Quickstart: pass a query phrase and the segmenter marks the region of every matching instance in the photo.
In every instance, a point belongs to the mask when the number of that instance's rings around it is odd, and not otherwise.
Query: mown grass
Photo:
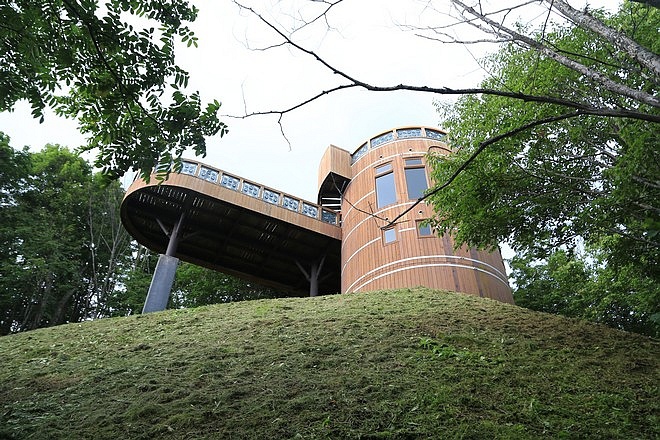
[[[316,298],[266,300],[228,304],[62,326],[0,338],[0,438],[19,439],[230,439],[331,438],[400,439],[432,438],[465,439],[589,438],[650,439],[660,436],[658,395],[660,351],[656,340],[579,321],[556,317],[469,296],[419,288]]]

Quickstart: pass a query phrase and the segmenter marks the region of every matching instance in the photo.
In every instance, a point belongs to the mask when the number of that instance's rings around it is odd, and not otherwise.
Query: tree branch
[[[656,54],[642,46],[621,32],[618,32],[586,12],[575,9],[563,0],[545,0],[551,9],[553,7],[557,10],[568,20],[572,22],[577,26],[585,27],[610,42],[616,47],[625,52],[634,59],[654,73],[656,81],[660,76],[660,57]]]
[[[478,12],[473,8],[465,4],[459,0],[450,0],[455,4],[460,5],[463,9],[499,31],[511,36],[517,41],[521,42],[525,45],[538,51],[563,65],[584,75],[588,78],[600,84],[608,90],[617,94],[628,97],[636,101],[655,107],[660,107],[660,98],[649,94],[642,91],[633,89],[623,84],[617,83],[606,76],[553,50],[547,46],[533,39],[500,24],[489,18],[489,17]]]
[[[412,210],[423,201],[447,187],[466,169],[467,169],[474,160],[489,146],[503,139],[509,138],[534,127],[546,124],[580,116],[586,114],[581,111],[577,111],[553,117],[545,118],[531,122],[515,129],[499,135],[490,138],[485,141],[481,142],[479,146],[465,162],[457,169],[454,172],[442,185],[437,186],[432,190],[420,197],[415,203],[398,215],[386,225],[382,228],[386,228],[393,225],[402,217]]]
[[[324,96],[337,91],[352,88],[361,88],[369,91],[378,92],[408,91],[430,93],[440,95],[455,95],[484,94],[505,97],[524,101],[557,105],[578,110],[585,114],[600,116],[628,118],[660,123],[660,115],[657,115],[621,108],[596,107],[592,105],[550,96],[531,95],[518,92],[512,92],[481,88],[455,89],[444,87],[440,88],[424,86],[417,86],[402,84],[391,86],[378,86],[363,82],[334,66],[313,51],[302,47],[252,8],[245,6],[234,0],[235,4],[253,14],[262,22],[280,36],[287,44],[312,57],[324,67],[349,82],[323,91],[291,107],[281,110],[274,110],[255,112],[241,116],[226,115],[227,117],[242,118],[261,115],[281,115],[291,112]],[[653,98],[654,102],[660,107],[660,100]]]

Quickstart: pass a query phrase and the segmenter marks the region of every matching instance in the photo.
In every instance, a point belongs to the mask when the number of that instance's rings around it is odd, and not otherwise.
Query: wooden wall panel
[[[463,248],[454,251],[452,237],[419,237],[416,230],[416,221],[430,218],[433,214],[432,208],[423,203],[418,205],[395,225],[397,242],[386,245],[382,242],[382,227],[387,224],[387,219],[392,219],[411,205],[413,201],[408,200],[404,169],[406,158],[423,156],[431,146],[445,145],[435,139],[417,138],[397,140],[393,133],[395,140],[371,149],[352,165],[352,179],[345,191],[342,208],[343,216],[342,265],[342,292],[363,291],[387,288],[414,287],[421,285],[433,288],[452,290],[483,296],[506,302],[513,302],[499,252],[486,252]],[[376,203],[374,168],[386,163],[392,163],[396,188],[397,202],[378,210]]]
[[[320,162],[318,173],[318,181],[317,188],[319,188],[326,177],[331,172],[350,179],[351,177],[351,157],[349,152],[331,144],[324,153]]]

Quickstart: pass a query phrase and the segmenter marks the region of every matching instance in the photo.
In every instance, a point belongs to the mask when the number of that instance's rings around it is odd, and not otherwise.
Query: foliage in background
[[[220,272],[215,271],[188,263],[181,262],[177,270],[169,306],[177,308],[187,308],[219,303],[258,299],[273,298],[290,295],[279,291]]]
[[[158,256],[133,242],[121,224],[119,209],[124,192],[117,181],[109,182],[104,175],[92,172],[91,166],[81,157],[58,145],[48,145],[40,152],[32,153],[27,150],[14,150],[9,143],[9,137],[0,133],[0,287],[0,335],[60,324],[107,317],[137,314],[141,312]],[[279,296],[278,292],[234,277],[182,262],[178,270],[169,306],[173,308],[192,307],[209,304]]]
[[[287,292],[280,292],[237,277],[181,261],[177,269],[167,308],[172,309],[189,308],[219,303],[290,296]],[[144,303],[158,259],[158,255],[142,246],[138,246],[133,266],[127,274],[122,291],[115,295],[112,304],[113,316],[123,316],[141,313]]]
[[[109,316],[125,316],[139,314],[141,313],[158,259],[158,255],[150,251],[146,248],[140,245],[136,245],[133,252],[132,265],[126,271],[123,284],[119,290],[109,299],[108,307],[110,311]]]
[[[102,175],[92,173],[90,165],[77,155],[58,145],[47,145],[41,152],[15,151],[9,145],[9,138],[0,132],[0,148],[1,156],[0,193],[2,197],[2,216],[0,223],[0,334],[107,316],[106,302],[121,282],[121,275],[129,263],[130,253],[130,241],[119,220],[118,208],[123,192],[118,182],[108,182]]]
[[[105,175],[93,172],[91,166],[77,154],[57,145],[48,145],[40,152],[12,149],[7,136],[0,133],[0,277],[0,335],[70,322],[75,322],[111,316],[122,316],[141,313],[158,256],[133,242],[121,224],[119,210],[124,191],[117,181],[109,181]],[[279,292],[220,273],[183,262],[178,270],[169,306],[173,308],[192,307],[208,304],[280,296]]]
[[[430,156],[435,182],[444,183],[490,139],[529,125],[527,129],[488,145],[449,187],[435,193],[429,199],[438,213],[433,222],[439,230],[453,230],[459,243],[488,247],[507,240],[518,254],[516,275],[522,277],[517,295],[531,305],[542,303],[540,311],[557,302],[557,312],[586,317],[620,327],[652,333],[658,329],[650,320],[659,310],[660,257],[660,165],[658,125],[651,122],[585,115],[565,117],[567,109],[558,105],[533,103],[491,95],[462,96],[455,105],[439,106],[457,153],[450,156]],[[600,84],[536,51],[510,43],[488,59],[488,70],[492,76],[484,81],[482,87],[566,99],[588,105],[630,109],[658,116],[657,108],[610,91]],[[659,80],[655,74],[604,39],[580,27],[558,27],[551,32],[535,34],[535,38],[610,78],[651,95],[657,95]],[[660,52],[660,41],[657,37],[660,9],[625,2],[616,16],[603,20],[612,28],[627,35],[656,54]],[[567,294],[571,283],[547,282],[545,294],[533,277],[561,276],[557,269],[575,269],[573,290],[576,295],[583,288],[591,292],[563,307],[557,297]],[[591,267],[578,260],[559,264],[560,249],[571,252],[584,244],[597,256],[599,267]],[[535,275],[535,268],[523,266],[543,259],[547,267]]]
[[[198,10],[186,0],[158,2],[110,0],[101,5],[95,0],[57,0],[42,2],[27,0],[13,0],[0,4],[0,111],[11,111],[17,101],[28,100],[34,117],[43,120],[45,107],[53,108],[57,114],[78,120],[81,132],[88,136],[88,142],[84,149],[98,151],[95,165],[111,176],[119,176],[130,170],[141,170],[147,178],[154,165],[162,172],[168,170],[173,160],[176,164],[187,147],[204,156],[206,150],[205,137],[226,133],[227,128],[217,117],[220,104],[217,100],[203,106],[199,93],[185,94],[184,90],[188,83],[188,73],[175,64],[174,45],[179,41],[188,45],[197,45],[197,39],[186,25],[195,20]]]
[[[172,309],[188,308],[219,303],[257,299],[272,298],[290,295],[223,273],[192,264],[180,261],[176,273],[168,303],[167,308]],[[141,313],[159,255],[138,244],[133,259],[133,264],[126,274],[122,289],[113,297],[110,307],[112,311],[112,316],[125,316]]]
[[[577,254],[563,250],[557,250],[541,262],[527,257],[516,256],[511,260],[512,275],[516,283],[514,298],[517,305],[539,311],[583,318],[617,328],[658,337],[660,332],[660,294],[656,281],[642,275],[637,265],[631,264],[622,267],[603,263],[598,254],[591,253]]]

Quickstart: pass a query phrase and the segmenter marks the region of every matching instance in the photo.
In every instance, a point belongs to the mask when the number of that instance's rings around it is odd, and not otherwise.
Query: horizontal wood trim
[[[453,267],[463,269],[479,271],[493,277],[508,287],[508,282],[504,282],[498,277],[490,272],[484,270],[473,266],[451,263],[430,263],[428,264],[424,264],[400,267],[378,275],[364,282],[354,289],[353,291],[357,292],[365,286],[383,277],[391,275],[395,273],[408,270],[429,268],[432,267]]]
[[[472,270],[477,270],[487,274],[497,279],[508,287],[508,278],[496,268],[492,266],[484,264],[482,261],[460,256],[444,255],[424,255],[426,256],[411,257],[391,262],[375,268],[364,274],[354,281],[352,285],[348,286],[347,291],[359,290],[365,284],[369,282],[361,284],[358,288],[354,285],[361,283],[366,278],[389,267],[396,266],[401,266],[400,268],[386,272],[384,274],[390,274],[407,267],[413,268],[424,267],[449,266],[465,268]],[[443,261],[440,263],[436,262],[420,263],[424,260],[428,260]],[[379,275],[369,279],[373,280],[379,278]],[[465,262],[465,264],[460,263]]]

